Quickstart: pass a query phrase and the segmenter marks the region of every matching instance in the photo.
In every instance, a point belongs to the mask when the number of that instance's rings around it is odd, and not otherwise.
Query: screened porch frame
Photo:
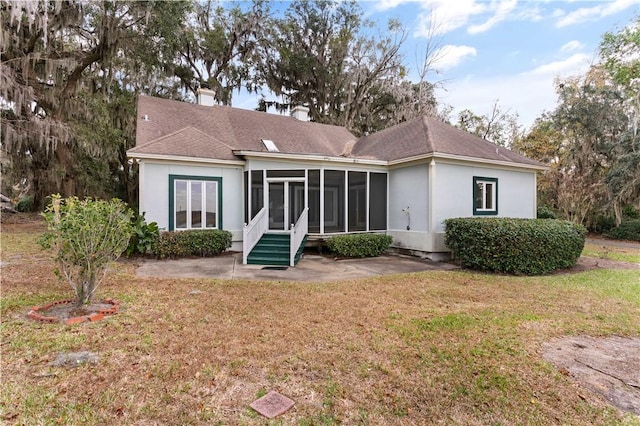
[[[257,169],[247,168],[243,174],[244,200],[244,213],[246,218],[245,222],[249,222],[253,218],[251,214],[255,206],[259,212],[261,207],[269,207],[269,193],[268,188],[269,182],[282,182],[287,181],[304,182],[304,208],[309,209],[308,213],[310,218],[317,215],[319,219],[319,232],[309,231],[310,235],[316,236],[346,234],[350,233],[385,232],[389,229],[389,175],[387,171],[337,169],[326,167],[302,167],[298,169],[281,169],[276,168],[264,169]],[[366,190],[366,212],[364,229],[349,230],[349,200],[351,189],[349,185],[349,176],[350,172],[366,174],[365,186]],[[372,215],[381,214],[377,212],[372,212],[372,178],[374,174],[385,176],[384,195],[384,230],[378,226],[371,230],[371,221]],[[309,204],[310,194],[310,182],[309,175],[311,171],[319,171],[319,186],[315,188],[320,192],[319,196],[318,211],[312,212]],[[336,220],[330,220],[331,224],[336,223],[341,229],[329,231],[325,228],[336,228],[332,226],[327,226],[327,217],[325,217],[325,197],[328,192],[336,194],[334,201],[335,209],[332,209],[338,213]],[[325,186],[325,175],[326,171],[339,172],[345,175],[340,187]],[[303,176],[297,177],[268,177],[268,172],[292,172],[292,170],[303,172]],[[261,176],[260,184],[254,184],[254,172]],[[261,205],[253,206],[254,200],[261,198]],[[342,191],[342,199],[339,198]]]

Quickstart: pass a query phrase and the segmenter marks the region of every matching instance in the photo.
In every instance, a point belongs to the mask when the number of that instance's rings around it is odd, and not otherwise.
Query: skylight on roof
[[[261,139],[261,140],[269,152],[279,152],[279,150],[275,144],[272,140],[265,139]]]

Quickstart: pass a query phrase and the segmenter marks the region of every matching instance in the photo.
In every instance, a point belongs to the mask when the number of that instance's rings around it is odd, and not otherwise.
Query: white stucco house
[[[302,246],[338,234],[367,232],[386,233],[393,237],[393,247],[410,250],[434,259],[449,258],[449,251],[444,242],[444,220],[448,218],[482,216],[532,218],[536,217],[536,173],[547,168],[538,162],[474,136],[433,118],[420,117],[359,139],[342,127],[309,122],[304,107],[295,108],[291,117],[214,105],[211,91],[200,90],[199,105],[143,96],[138,98],[136,146],[128,151],[129,158],[139,163],[139,208],[149,221],[156,221],[163,230],[219,228],[232,232],[234,250],[243,251],[244,262],[271,264],[286,263],[270,258],[281,250],[288,265],[294,265]],[[270,239],[283,239],[286,249],[278,249]]]

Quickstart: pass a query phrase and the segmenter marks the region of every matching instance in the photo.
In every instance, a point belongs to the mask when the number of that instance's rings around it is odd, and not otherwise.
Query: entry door
[[[268,193],[269,201],[268,199],[269,230],[278,230],[285,231],[290,229],[290,225],[296,222],[304,209],[305,198],[304,195],[304,182],[298,181],[273,181],[268,183],[269,187]]]

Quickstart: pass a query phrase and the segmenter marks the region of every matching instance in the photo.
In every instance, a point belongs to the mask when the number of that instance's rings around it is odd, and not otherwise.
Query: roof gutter
[[[178,156],[172,155],[152,154],[138,153],[127,151],[127,157],[134,159],[142,159],[166,161],[193,162],[192,163],[221,164],[239,166],[243,166],[246,161],[238,160],[227,160],[197,157]]]
[[[296,154],[276,152],[249,151],[241,150],[234,150],[232,154],[239,156],[246,157],[263,158],[289,160],[325,162],[332,162],[348,164],[356,164],[380,166],[387,166],[390,164],[386,161],[351,157],[342,157],[328,156],[316,154]]]
[[[436,159],[474,163],[480,163],[490,165],[542,171],[550,170],[548,166],[487,159],[449,154],[439,153],[423,154],[406,158],[388,161],[349,157],[339,157],[314,154],[296,154],[256,151],[234,150],[232,154],[242,157],[262,158],[301,161],[324,162],[332,162],[344,164],[356,164],[387,167],[398,166],[414,162],[418,162]],[[245,160],[226,160],[198,157],[192,157],[169,155],[139,153],[128,151],[126,156],[133,159],[142,159],[166,161],[174,161],[211,164],[221,164],[237,166],[245,166]]]
[[[514,162],[509,161],[486,159],[476,157],[462,156],[453,154],[439,153],[429,153],[390,161],[386,164],[390,166],[395,166],[413,162],[430,160],[433,159],[440,159],[476,163],[481,163],[491,165],[496,165],[514,168],[520,168],[544,171],[549,170],[549,166]]]

